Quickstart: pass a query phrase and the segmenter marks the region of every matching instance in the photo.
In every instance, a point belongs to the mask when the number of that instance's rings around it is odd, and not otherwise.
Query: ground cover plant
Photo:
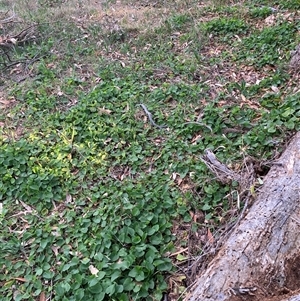
[[[218,182],[199,158],[207,148],[213,150],[220,160],[238,171],[250,157],[256,164],[257,178],[251,190],[254,195],[270,165],[278,156],[293,133],[299,130],[299,104],[300,94],[297,73],[288,68],[290,53],[299,43],[300,20],[297,11],[299,1],[244,1],[239,3],[186,1],[134,1],[107,2],[81,1],[52,2],[23,0],[16,5],[6,0],[0,6],[1,93],[0,98],[0,220],[1,224],[0,247],[0,292],[3,300],[167,300],[182,300],[196,273],[191,268],[193,262],[218,240],[223,226],[235,220],[242,208],[236,183],[224,184]]]

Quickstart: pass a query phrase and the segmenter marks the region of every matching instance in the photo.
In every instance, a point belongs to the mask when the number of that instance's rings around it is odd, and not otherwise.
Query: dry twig
[[[12,16],[8,17],[4,19],[0,20],[0,24],[7,24],[13,22],[13,21],[16,17],[16,15],[14,11],[14,10],[13,8],[13,12]],[[8,10],[5,14],[4,12],[4,16],[8,15]]]

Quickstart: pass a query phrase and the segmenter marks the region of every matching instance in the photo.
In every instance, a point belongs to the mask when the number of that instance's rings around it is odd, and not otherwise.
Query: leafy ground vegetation
[[[236,183],[224,185],[218,182],[199,158],[207,148],[211,149],[220,160],[238,172],[249,158],[256,163],[256,179],[251,190],[254,196],[270,166],[284,148],[292,134],[300,128],[300,103],[299,74],[289,68],[291,53],[300,42],[299,0],[187,1],[40,1],[22,0],[17,3],[7,0],[0,3],[0,66],[1,70],[0,113],[0,219],[1,225],[0,248],[0,300],[182,300],[196,273],[194,262],[201,256],[206,248],[215,244],[226,225],[235,220],[243,206]],[[148,115],[149,111],[158,126],[153,125]]]

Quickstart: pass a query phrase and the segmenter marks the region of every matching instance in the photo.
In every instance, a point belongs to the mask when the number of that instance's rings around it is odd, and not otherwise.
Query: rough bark
[[[201,274],[185,300],[192,301],[263,300],[277,300],[296,301],[300,300],[299,290],[300,286],[300,204],[300,132],[292,140],[278,161],[274,163],[267,175],[256,199],[244,218],[235,229],[206,270]]]
[[[300,44],[296,47],[295,51],[292,51],[291,55],[291,59],[290,64],[291,69],[298,70],[299,72],[300,68]]]
[[[295,295],[297,296],[293,296],[287,299],[282,300],[284,301],[300,301],[300,295]]]

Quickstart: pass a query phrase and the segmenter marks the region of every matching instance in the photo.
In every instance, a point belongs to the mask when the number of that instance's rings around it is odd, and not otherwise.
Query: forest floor
[[[220,161],[237,173],[246,168],[249,160],[254,164],[255,178],[250,189],[253,199],[273,161],[277,159],[291,137],[300,127],[300,102],[299,65],[295,59],[290,63],[300,39],[299,0],[187,1],[128,1],[83,1],[77,0],[61,1],[5,0],[0,5],[0,270],[0,292],[3,301],[18,300],[170,300],[182,300],[196,277],[198,267],[207,263],[205,256],[218,247],[218,241],[243,210],[244,202],[238,182],[220,183],[200,158],[210,148]]]

